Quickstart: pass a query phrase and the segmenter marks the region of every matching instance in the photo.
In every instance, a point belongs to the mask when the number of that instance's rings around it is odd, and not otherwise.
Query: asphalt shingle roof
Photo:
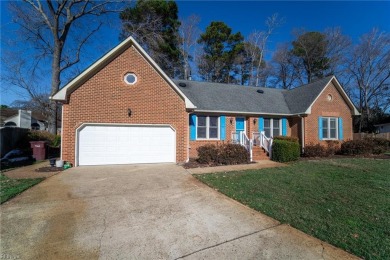
[[[234,112],[256,113],[267,114],[293,114],[305,112],[329,81],[333,77],[328,77],[292,90],[287,90],[271,88],[243,86],[239,85],[204,82],[180,80],[174,80],[175,83],[185,95],[198,108],[195,110]],[[264,91],[264,93],[257,93],[259,89]],[[180,83],[187,85],[183,88]]]
[[[333,76],[329,76],[324,78],[308,84],[295,88],[291,90],[284,91],[285,102],[286,102],[292,114],[304,113],[314,101],[324,88]]]

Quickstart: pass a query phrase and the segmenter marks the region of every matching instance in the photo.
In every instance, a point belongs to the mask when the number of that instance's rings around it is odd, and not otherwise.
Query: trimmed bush
[[[299,141],[299,139],[295,137],[289,136],[277,136],[272,139],[277,140],[283,140],[287,141],[294,142],[298,143]]]
[[[241,164],[250,162],[250,157],[249,153],[244,146],[237,144],[224,144],[217,146],[213,144],[208,144],[197,148],[198,153],[198,157],[197,161],[200,163],[205,164],[226,165]]]
[[[270,158],[274,161],[281,162],[286,162],[298,160],[300,156],[300,147],[298,142],[291,142],[291,141],[275,139],[273,142],[272,147],[272,158]]]

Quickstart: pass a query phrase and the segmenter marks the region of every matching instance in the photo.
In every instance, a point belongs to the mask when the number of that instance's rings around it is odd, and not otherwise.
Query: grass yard
[[[43,178],[27,179],[11,179],[6,176],[2,174],[0,174],[0,196],[1,204],[5,202],[15,196],[19,194],[25,190],[37,184],[43,180],[45,179]]]
[[[201,175],[196,175],[195,177],[212,187],[246,205],[280,221],[288,224],[320,239],[366,259],[390,259],[390,160],[360,159],[335,159],[312,161],[300,161],[285,167]]]

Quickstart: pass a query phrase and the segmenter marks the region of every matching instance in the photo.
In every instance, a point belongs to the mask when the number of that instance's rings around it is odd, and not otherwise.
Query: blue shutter
[[[339,117],[338,120],[338,136],[339,138],[337,139],[342,140],[343,140],[343,121],[341,117]]]
[[[264,131],[264,118],[263,117],[259,117],[259,121],[258,119],[259,123],[258,125],[259,131],[260,132]]]
[[[287,120],[286,118],[282,118],[282,134],[283,136],[287,136]]]
[[[196,120],[197,118],[195,114],[192,114],[191,113],[189,122],[190,126],[190,140],[192,141],[196,140]]]
[[[319,120],[318,123],[318,136],[319,140],[322,140],[323,138],[323,133],[322,131],[323,127],[322,122],[323,124],[322,119],[322,117],[319,117],[318,120]]]
[[[226,138],[226,117],[224,116],[220,116],[220,140],[225,140]]]

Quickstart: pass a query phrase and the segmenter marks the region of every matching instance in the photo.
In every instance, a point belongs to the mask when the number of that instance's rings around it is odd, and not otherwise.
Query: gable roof
[[[130,36],[125,40],[115,47],[110,51],[104,55],[67,84],[56,93],[49,99],[66,102],[70,94],[79,87],[101,69],[131,46],[134,46],[135,48],[146,60],[161,76],[185,102],[187,108],[191,109],[196,108],[191,102],[173,82],[157,64],[145,51],[135,40],[134,38]]]
[[[196,107],[195,111],[202,112],[220,112],[254,114],[290,115],[307,114],[311,114],[311,107],[331,81],[339,91],[352,111],[354,115],[359,115],[358,111],[334,76],[330,76],[291,90],[271,88],[243,86],[239,85],[179,80],[174,81],[191,101]],[[186,87],[181,87],[179,83],[184,83]],[[258,93],[257,90],[262,90],[264,93]]]
[[[303,113],[313,104],[316,99],[321,93],[322,91],[334,76],[329,76],[324,78],[323,78],[311,83],[289,90],[284,91],[284,95],[286,102],[289,107],[292,114]]]

